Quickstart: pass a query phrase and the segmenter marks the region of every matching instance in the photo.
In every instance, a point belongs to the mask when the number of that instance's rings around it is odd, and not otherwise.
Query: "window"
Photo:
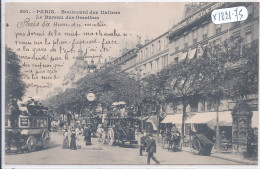
[[[206,110],[206,104],[205,100],[201,100],[201,112],[207,111]]]
[[[165,42],[164,45],[166,49],[168,46],[168,41],[169,43],[167,36],[165,39]]]
[[[140,60],[142,60],[143,56],[143,52],[141,50],[139,56]]]
[[[206,40],[207,38],[207,34],[203,35],[203,40]]]
[[[158,44],[158,51],[162,50],[161,49],[161,41],[159,39]]]
[[[152,54],[154,54],[155,50],[155,46],[156,45],[152,44]]]
[[[222,33],[221,32],[222,25],[221,24],[217,24],[216,27],[216,34]]]
[[[189,44],[188,46],[188,43],[185,43],[184,46],[186,48],[188,48]]]
[[[179,58],[177,56],[175,59],[174,57],[174,62],[176,62],[177,63]]]
[[[195,29],[193,32],[193,39],[197,39],[198,35],[198,29]]]
[[[177,47],[176,46],[175,51],[178,51],[179,49],[179,47]]]
[[[188,36],[187,33],[184,37],[184,44],[188,43]]]
[[[193,44],[197,45],[195,44],[197,44],[198,33],[198,29],[195,29],[193,32]]]
[[[252,42],[253,40],[252,32],[247,32],[245,35],[245,44],[248,44]]]
[[[193,44],[196,45],[197,43],[197,39],[193,39]]]
[[[238,27],[240,24],[240,22],[233,22],[233,27]]]
[[[214,105],[214,103],[208,102],[207,103],[207,111],[214,111],[215,110]]]
[[[149,50],[147,46],[146,48],[146,56],[147,58],[149,54]]]
[[[168,64],[168,56],[166,55],[162,57],[162,66],[163,68],[167,66]]]
[[[202,28],[202,40],[203,40],[207,39],[208,35],[208,25],[204,25]]]
[[[198,112],[198,101],[194,99],[194,101],[193,99],[190,103],[191,112]]]

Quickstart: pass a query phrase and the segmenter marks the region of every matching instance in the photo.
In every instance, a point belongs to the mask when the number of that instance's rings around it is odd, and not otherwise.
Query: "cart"
[[[208,156],[212,153],[211,152],[213,145],[213,143],[202,134],[197,134],[191,138],[190,143],[190,151],[195,154],[200,155]]]

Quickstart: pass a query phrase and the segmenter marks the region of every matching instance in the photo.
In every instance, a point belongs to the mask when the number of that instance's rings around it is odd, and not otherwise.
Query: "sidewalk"
[[[232,153],[218,153],[213,151],[215,150],[212,150],[212,152],[210,156],[216,158],[232,161],[241,163],[249,165],[256,165],[258,164],[257,159],[257,157],[253,158],[251,158],[247,159],[236,154]],[[190,148],[188,147],[182,147],[182,149],[183,151],[190,152]]]

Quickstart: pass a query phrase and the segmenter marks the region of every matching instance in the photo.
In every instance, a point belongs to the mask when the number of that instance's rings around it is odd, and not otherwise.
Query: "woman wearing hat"
[[[65,129],[65,130],[63,134],[64,138],[63,143],[63,149],[68,149],[69,147],[69,142],[68,133],[68,129]]]
[[[73,129],[71,134],[71,138],[70,149],[75,150],[77,149],[76,144],[76,134],[75,129]]]

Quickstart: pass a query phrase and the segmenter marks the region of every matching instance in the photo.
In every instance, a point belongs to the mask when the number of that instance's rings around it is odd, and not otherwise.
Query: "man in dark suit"
[[[93,144],[91,142],[91,131],[89,126],[86,126],[84,130],[84,141],[86,142],[86,146]]]
[[[144,132],[142,137],[141,137],[140,141],[141,145],[140,143],[139,155],[142,156],[142,154],[143,156],[142,151],[145,150],[145,148],[147,145],[146,141],[147,137],[146,132]]]
[[[156,153],[156,143],[152,135],[153,134],[150,134],[147,141],[148,143],[147,148],[148,156],[147,160],[147,164],[150,164],[150,160],[152,157],[153,161],[154,161],[158,164],[160,164],[158,160],[153,156],[153,153]]]

